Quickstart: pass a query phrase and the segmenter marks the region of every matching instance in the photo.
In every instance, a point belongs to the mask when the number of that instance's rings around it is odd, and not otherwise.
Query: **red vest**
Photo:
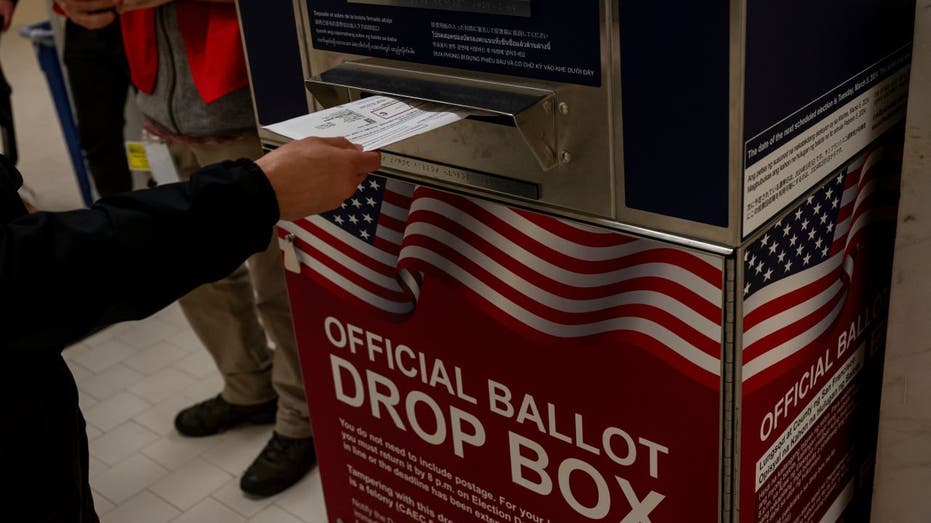
[[[235,5],[191,0],[178,0],[176,3],[179,27],[184,43],[195,86],[204,102],[210,103],[235,90],[248,86],[248,79]],[[125,49],[133,83],[142,92],[150,94],[154,91],[158,66],[158,51],[156,33],[156,13],[154,9],[141,9],[122,14],[120,18]]]

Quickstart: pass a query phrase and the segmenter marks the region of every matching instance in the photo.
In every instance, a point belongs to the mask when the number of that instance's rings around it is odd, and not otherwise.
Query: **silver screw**
[[[562,151],[560,155],[560,159],[561,163],[566,164],[570,163],[572,161],[572,157],[570,153],[567,151]]]
[[[561,102],[558,106],[559,112],[564,115],[567,115],[569,112],[569,107],[567,103],[565,102]]]

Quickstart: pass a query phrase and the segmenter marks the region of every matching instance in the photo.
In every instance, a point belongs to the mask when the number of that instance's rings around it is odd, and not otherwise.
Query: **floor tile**
[[[143,455],[135,454],[107,471],[100,474],[91,481],[91,486],[113,503],[120,504],[142,491],[166,475],[168,471]]]
[[[121,392],[108,399],[100,402],[88,409],[84,409],[87,422],[104,431],[108,431],[125,422],[149,408],[151,404],[140,398],[127,392]]]
[[[252,518],[248,520],[248,523],[305,523],[296,517],[288,513],[283,509],[274,505],[270,505],[257,514]]]
[[[167,341],[180,347],[190,353],[207,350],[194,332],[190,329],[182,330],[168,338]]]
[[[99,345],[93,346],[87,351],[76,355],[73,360],[94,373],[99,373],[111,366],[135,355],[137,349],[119,340],[114,339],[105,341]]]
[[[201,379],[214,375],[218,372],[216,364],[210,354],[205,349],[196,351],[185,358],[175,363],[174,367],[196,378]]]
[[[171,431],[142,450],[144,454],[164,467],[170,470],[179,469],[193,460],[212,447],[219,445],[224,438],[224,434],[208,437],[193,438],[180,435],[175,431]]]
[[[243,517],[212,498],[208,497],[203,500],[191,509],[172,521],[172,523],[241,523],[245,521]]]
[[[163,341],[144,349],[124,361],[126,365],[146,375],[151,375],[181,359],[187,356],[188,353],[176,345]]]
[[[318,471],[316,466],[312,471],[296,484],[278,496],[274,503],[292,514],[309,523],[326,523],[325,510],[322,488]]]
[[[91,346],[83,342],[79,342],[65,348],[62,353],[64,359],[68,362],[75,362],[77,357],[81,356],[85,354],[91,350]]]
[[[108,328],[111,332],[113,340],[114,339],[125,333],[129,329],[130,329],[134,322],[132,321],[126,321],[115,324]]]
[[[218,490],[213,493],[212,497],[218,500],[241,515],[248,518],[253,516],[272,503],[278,496],[266,498],[258,498],[245,495],[239,485],[240,480],[239,476],[235,476]]]
[[[88,424],[86,427],[86,432],[88,441],[92,441],[104,433],[100,430],[92,425]]]
[[[100,402],[94,397],[79,390],[78,393],[78,397],[79,407],[81,408],[82,412],[86,412]]]
[[[111,468],[108,464],[92,456],[89,456],[89,477],[93,478],[104,472],[105,472]]]
[[[166,435],[174,431],[174,419],[178,412],[194,403],[191,398],[183,394],[175,394],[135,417],[134,420],[159,434]]]
[[[159,436],[138,424],[132,421],[128,421],[102,435],[89,444],[90,455],[111,466],[115,465],[159,438]]]
[[[94,503],[95,511],[99,517],[111,511],[116,506],[100,494],[94,490],[92,490],[92,495]]]
[[[272,425],[264,425],[262,426],[246,426],[238,428],[227,433],[226,438],[223,442],[203,453],[202,457],[233,475],[239,476],[252,463],[272,435]]]
[[[121,329],[116,326],[111,326],[111,327],[104,329],[85,338],[82,343],[89,346],[96,346],[113,339],[121,332]]]
[[[164,400],[194,384],[196,380],[191,376],[175,368],[169,367],[161,370],[139,381],[135,384],[129,387],[129,391],[154,404]]]
[[[95,375],[94,373],[84,367],[77,362],[66,359],[66,363],[74,378],[75,382],[80,382]]]
[[[101,523],[167,523],[179,515],[180,511],[155,495],[147,491],[143,491],[135,497],[104,515],[101,519]]]
[[[175,302],[157,313],[155,317],[160,320],[185,330],[190,331],[190,325],[179,304]]]
[[[149,487],[151,491],[180,509],[187,510],[194,506],[231,479],[231,475],[219,468],[201,459],[195,459],[183,467],[167,475]]]
[[[223,388],[223,380],[219,374],[214,374],[203,379],[199,379],[191,386],[184,390],[184,394],[194,402],[198,402],[215,396],[221,392]]]
[[[149,318],[143,321],[131,322],[127,323],[124,332],[120,333],[117,338],[132,346],[142,349],[150,347],[177,333],[178,326],[162,321],[157,318]]]
[[[136,383],[143,379],[144,375],[134,370],[127,367],[123,363],[118,363],[113,365],[101,372],[83,380],[77,380],[81,391],[89,394],[99,400],[104,400],[109,398],[131,385]]]

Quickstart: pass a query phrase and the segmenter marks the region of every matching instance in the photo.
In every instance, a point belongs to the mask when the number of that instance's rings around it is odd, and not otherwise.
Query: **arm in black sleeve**
[[[225,277],[249,256],[267,248],[279,213],[274,191],[263,173],[254,163],[244,160],[211,166],[194,175],[189,183],[174,184],[103,199],[90,209],[59,213],[35,213],[0,226],[0,347],[8,349],[56,349],[75,342],[94,331],[120,321],[145,318],[199,285]]]

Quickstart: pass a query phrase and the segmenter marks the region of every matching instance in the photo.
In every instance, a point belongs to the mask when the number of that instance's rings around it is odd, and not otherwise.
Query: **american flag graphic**
[[[856,271],[854,262],[862,233],[869,224],[896,219],[897,179],[885,166],[888,152],[881,147],[861,156],[844,168],[827,184],[810,196],[747,249],[744,262],[743,381],[747,383],[796,353],[819,345],[819,339],[832,325],[842,311],[850,284],[863,276]]]
[[[293,248],[300,263],[321,281],[337,288],[389,315],[404,316],[413,311],[419,287],[417,276],[398,269],[398,257],[408,216],[413,187],[409,184],[370,175],[357,189],[354,195],[343,203],[339,209],[293,222],[279,222],[279,239],[284,250]]]
[[[344,209],[283,226],[295,239],[304,273],[339,288],[344,296],[367,303],[383,312],[399,315],[413,312],[421,281],[426,286],[431,278],[442,278],[464,286],[464,297],[510,328],[559,339],[615,335],[662,358],[688,376],[712,388],[719,387],[721,362],[723,261],[717,257],[558,219],[422,187],[404,190],[406,184],[371,176],[366,184],[385,186],[382,203],[365,183]],[[370,216],[377,225],[374,234],[384,240],[372,242],[370,227],[347,221],[347,214],[370,197],[376,202],[367,209],[381,209],[382,216]]]

